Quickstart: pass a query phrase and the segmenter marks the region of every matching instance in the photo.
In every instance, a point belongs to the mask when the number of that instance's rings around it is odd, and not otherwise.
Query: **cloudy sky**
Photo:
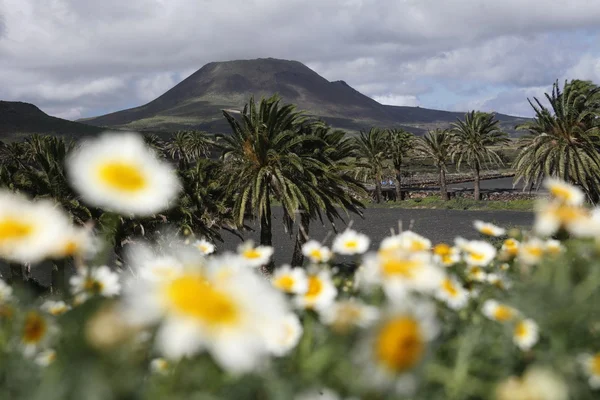
[[[526,116],[531,114],[526,98],[543,95],[555,79],[579,78],[600,81],[600,1],[592,0],[0,0],[0,99],[32,102],[51,115],[72,119],[97,115],[143,104],[155,98],[208,62],[267,57],[299,60],[329,80],[344,80],[358,90],[383,103],[453,110],[479,109]]]

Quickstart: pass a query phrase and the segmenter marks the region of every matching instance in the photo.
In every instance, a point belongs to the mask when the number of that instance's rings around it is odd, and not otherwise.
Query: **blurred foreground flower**
[[[370,244],[370,239],[366,235],[357,232],[351,229],[346,229],[344,232],[336,236],[332,245],[332,251],[341,255],[351,255],[362,254],[367,251]]]
[[[587,375],[589,384],[592,389],[600,389],[600,352],[593,354],[583,354],[579,356],[579,361],[583,368],[585,374]]]
[[[477,219],[474,223],[474,227],[482,234],[487,236],[496,237],[502,236],[506,234],[506,230],[497,226],[493,224],[484,222]]]
[[[568,387],[562,377],[551,370],[541,367],[534,366],[528,369],[521,378],[511,377],[506,380],[499,385],[496,390],[496,400],[565,400],[569,399]]]
[[[4,190],[0,190],[0,258],[19,263],[36,263],[55,254],[58,248],[57,238],[61,238],[66,229],[70,229],[70,221],[66,214],[50,201],[31,201],[24,197]]]
[[[161,324],[156,337],[157,350],[168,359],[177,359],[207,350],[221,367],[231,372],[238,373],[248,371],[259,366],[269,351],[267,340],[277,336],[288,310],[285,300],[282,295],[265,280],[257,275],[254,270],[229,265],[226,261],[220,266],[218,257],[210,268],[204,268],[198,265],[189,265],[180,274],[157,281],[133,279],[127,287],[125,301],[125,309],[128,320],[135,324]]]
[[[179,192],[180,186],[174,170],[167,164],[159,159],[146,145],[140,135],[130,132],[107,132],[98,138],[85,142],[71,154],[67,164],[67,171],[74,187],[88,203],[118,213],[143,216],[152,215],[169,207]]]

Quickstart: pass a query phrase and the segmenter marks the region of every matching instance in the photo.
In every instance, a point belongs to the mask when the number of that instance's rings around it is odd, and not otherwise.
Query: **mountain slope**
[[[270,59],[243,60],[209,63],[156,99],[142,106],[84,120],[87,124],[141,130],[156,130],[201,129],[213,132],[228,132],[228,127],[222,115],[221,109],[241,109],[252,94],[258,99],[278,92],[284,103],[292,103],[309,114],[323,119],[334,126],[351,130],[363,129],[373,125],[384,127],[403,127],[418,132],[428,128],[447,124],[463,117],[463,113],[432,110],[414,107],[399,107],[383,105],[357,91],[342,81],[330,82],[300,62],[268,58]],[[508,116],[503,116],[509,125],[518,119]]]
[[[50,116],[45,113],[33,104],[20,102],[0,101],[0,138],[5,139],[11,139],[30,134],[51,134],[59,136],[83,136],[97,133],[103,130],[98,127],[70,121]]]

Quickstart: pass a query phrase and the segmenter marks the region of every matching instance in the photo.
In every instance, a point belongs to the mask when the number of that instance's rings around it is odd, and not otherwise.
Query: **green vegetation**
[[[417,153],[429,158],[432,160],[439,174],[440,192],[441,199],[445,201],[449,200],[446,183],[446,179],[445,175],[447,171],[447,165],[451,158],[450,149],[451,151],[452,138],[448,130],[437,129],[437,130],[429,132],[417,140],[415,149]],[[397,196],[397,200],[401,197]]]
[[[600,119],[600,88],[590,82],[574,80],[569,83],[565,82],[563,90],[559,89],[558,82],[554,84],[552,94],[545,94],[551,108],[543,105],[538,99],[534,98],[535,104],[530,101],[536,115],[534,121],[521,125],[520,129],[527,130],[530,134],[522,142],[522,150],[514,163],[517,179],[524,181],[526,185],[539,186],[545,176],[553,176],[582,187],[590,200],[597,202],[600,198]]]
[[[472,170],[474,174],[474,197],[477,201],[481,199],[480,188],[480,173],[485,164],[502,164],[502,160],[496,151],[491,148],[492,146],[507,143],[508,139],[506,134],[500,130],[498,123],[493,114],[473,111],[465,115],[464,121],[458,120],[453,126],[451,133],[451,143],[450,152],[453,160],[459,170],[463,162],[467,164]]]
[[[529,199],[507,200],[482,200],[478,201],[473,199],[463,198],[455,198],[448,200],[444,200],[439,196],[426,196],[428,197],[413,199],[408,199],[401,202],[392,202],[376,204],[369,204],[368,208],[415,208],[438,209],[465,210],[500,210],[523,211],[534,211],[535,200]]]

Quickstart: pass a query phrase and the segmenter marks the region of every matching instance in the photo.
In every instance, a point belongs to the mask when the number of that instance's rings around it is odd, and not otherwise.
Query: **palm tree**
[[[378,204],[382,199],[382,188],[381,184],[383,172],[389,151],[389,136],[387,131],[375,127],[371,127],[368,132],[360,131],[360,136],[355,139],[355,143],[357,151],[357,155],[362,158],[360,171],[366,172],[367,177],[375,180],[375,199]]]
[[[396,197],[397,201],[402,200],[401,181],[402,176],[401,174],[401,170],[403,163],[405,157],[410,153],[414,146],[414,140],[415,138],[413,134],[402,129],[388,129],[389,141],[389,156],[392,162],[395,174]]]
[[[195,162],[198,159],[202,157],[207,157],[210,149],[213,143],[209,138],[206,133],[198,131],[179,131],[174,135],[172,139],[165,144],[164,149],[166,156],[178,164],[180,169],[184,169]]]
[[[451,155],[456,164],[459,169],[463,162],[467,164],[472,170],[474,174],[474,196],[475,200],[481,200],[480,187],[480,171],[488,164],[502,165],[502,161],[499,154],[490,147],[506,143],[509,141],[506,133],[502,132],[498,126],[499,121],[495,119],[495,114],[473,111],[466,114],[464,121],[458,119],[457,122],[452,124],[452,138]]]
[[[546,107],[536,98],[529,101],[535,113],[534,121],[520,125],[518,129],[529,131],[529,135],[522,140],[521,151],[513,163],[517,181],[523,180],[526,186],[538,186],[545,176],[553,176],[574,184],[581,186],[591,200],[597,202],[600,198],[600,140],[600,131],[597,118],[600,114],[598,104],[600,88],[586,85],[581,81],[574,81],[566,83],[562,92],[556,82],[553,86],[552,94],[545,94],[550,106]]]
[[[311,158],[319,161],[320,163],[310,163],[304,170],[305,177],[298,179],[301,190],[305,193],[306,203],[299,206],[300,221],[292,257],[291,265],[303,265],[303,256],[301,250],[302,246],[307,240],[311,220],[318,219],[323,223],[323,213],[335,230],[335,221],[340,218],[343,222],[342,213],[351,212],[361,216],[364,206],[360,200],[366,196],[366,191],[363,185],[351,176],[356,166],[354,154],[354,141],[346,137],[345,131],[339,130],[333,130],[325,123],[319,121],[304,125],[300,133],[317,137],[321,142],[310,142],[296,150],[300,154],[309,153]]]
[[[419,154],[432,159],[434,164],[437,169],[439,174],[440,192],[442,200],[449,200],[446,183],[446,175],[447,169],[446,164],[451,161],[451,157],[450,153],[452,137],[448,129],[436,129],[428,132],[422,137],[416,139],[415,151]]]
[[[293,219],[300,204],[306,204],[306,198],[300,187],[307,165],[320,163],[306,154],[296,154],[295,149],[299,146],[320,140],[310,135],[298,135],[298,129],[306,119],[291,104],[280,106],[278,97],[274,96],[256,103],[253,98],[246,104],[238,120],[226,111],[222,111],[232,130],[232,135],[222,136],[223,142],[220,146],[223,152],[224,166],[224,179],[228,194],[234,198],[233,212],[236,223],[241,226],[247,213],[259,218],[261,227],[260,242],[264,245],[272,245],[271,212],[271,196],[281,202],[285,212]]]

